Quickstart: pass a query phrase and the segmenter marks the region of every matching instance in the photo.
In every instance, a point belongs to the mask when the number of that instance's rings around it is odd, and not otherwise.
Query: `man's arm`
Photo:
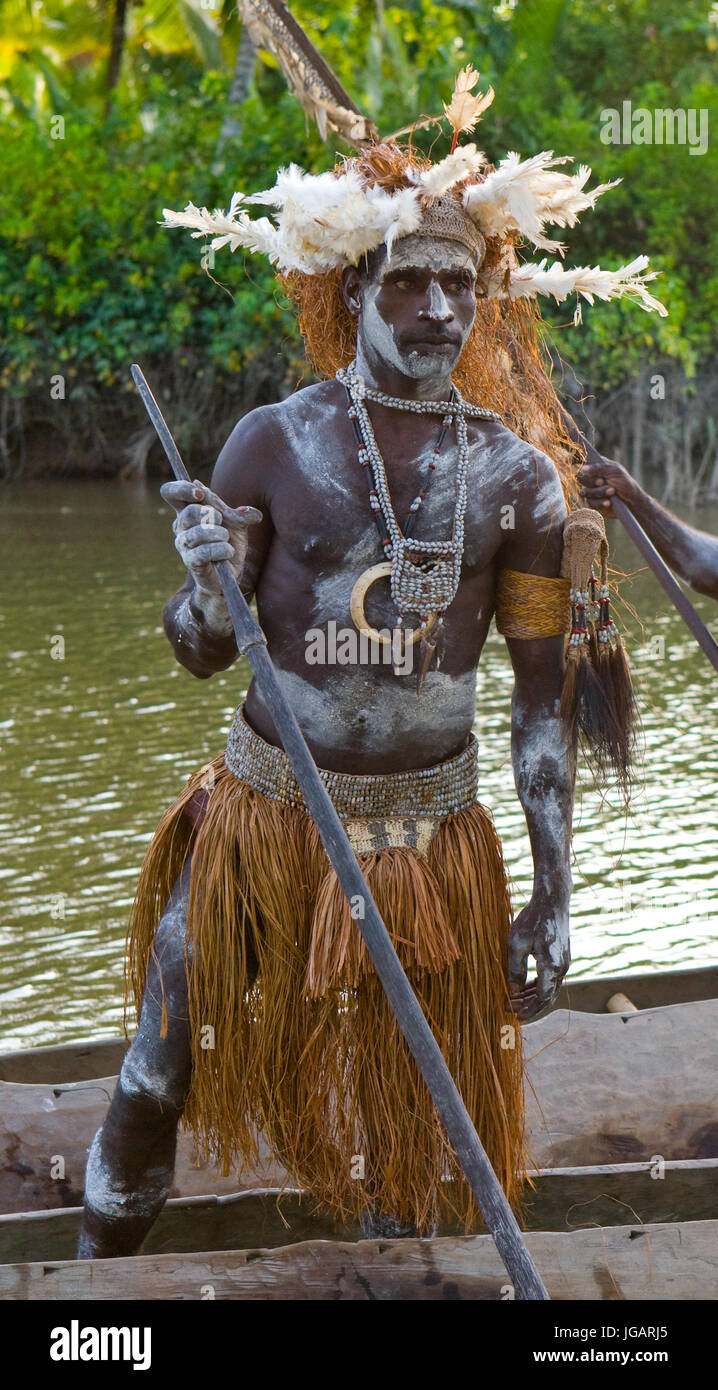
[[[512,706],[512,761],[517,792],[526,818],[534,865],[534,881],[531,899],[514,920],[509,940],[509,981],[514,1007],[522,1022],[534,1017],[553,1002],[570,963],[569,908],[572,885],[570,852],[575,763],[574,751],[568,747],[558,714],[564,668],[563,636],[531,639],[506,638],[515,678]],[[502,547],[498,561],[501,566],[540,576],[558,577],[560,569],[563,521],[567,513],[557,472],[546,456],[533,454],[531,484],[520,497],[516,509],[517,527]],[[527,986],[527,966],[529,955],[536,960],[537,979]]]
[[[622,465],[601,455],[581,431],[567,411],[562,407],[562,419],[568,434],[585,450],[586,460],[578,475],[582,488],[582,495],[587,504],[609,517],[614,515],[610,500],[615,494],[626,503],[664,559],[675,571],[681,579],[700,593],[718,600],[718,539],[706,533],[687,526],[643,490]]]
[[[223,558],[229,560],[243,593],[249,599],[254,591],[271,543],[271,459],[277,451],[270,411],[265,409],[252,412],[239,422],[219,455],[209,487],[191,483],[165,483],[161,495],[178,510],[174,524],[175,544],[188,570],[186,581],[167,603],[163,616],[165,630],[179,662],[198,677],[205,678],[230,666],[238,655],[229,614],[212,563]]]
[[[570,854],[575,762],[568,747],[558,715],[563,669],[564,638],[506,639],[516,677],[512,701],[512,759],[516,789],[526,818],[534,866],[534,880],[531,900],[514,921],[509,943],[509,981],[521,1021],[526,1021],[552,1003],[570,963],[569,909],[572,886]],[[536,960],[537,980],[526,988],[528,956]]]
[[[664,559],[684,581],[700,593],[718,600],[718,538],[686,525],[641,488],[623,466],[604,457],[588,444],[588,459],[579,473],[584,501],[607,516],[613,515],[611,499],[615,494],[626,503]]]

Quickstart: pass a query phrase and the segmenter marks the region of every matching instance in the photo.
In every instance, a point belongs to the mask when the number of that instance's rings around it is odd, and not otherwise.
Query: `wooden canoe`
[[[618,1015],[557,1011],[525,1029],[529,1150],[536,1177],[526,1205],[529,1229],[565,1231],[577,1225],[700,1220],[717,1218],[715,1185],[718,1156],[718,1074],[715,1063],[718,1000],[710,1000]],[[0,1213],[0,1261],[67,1258],[74,1247],[88,1146],[105,1113],[115,1077],[63,1084],[0,1083]],[[357,1233],[330,1229],[295,1192],[286,1192],[279,1205],[276,1194],[289,1183],[288,1175],[265,1157],[257,1169],[224,1179],[211,1165],[198,1165],[189,1135],[181,1135],[173,1196],[150,1239],[149,1251],[279,1246],[321,1235],[324,1239]]]
[[[637,974],[569,980],[560,991],[555,1008],[574,1012],[605,1013],[608,1000],[618,994],[625,994],[640,1010],[718,998],[718,967],[701,967],[694,969],[671,971],[655,971]],[[61,1044],[0,1053],[0,1081],[16,1083],[67,1083],[117,1076],[128,1042],[119,1036]]]
[[[431,1241],[363,1242],[356,1228],[334,1226],[266,1157],[255,1171],[223,1180],[211,1165],[198,1166],[189,1136],[181,1136],[174,1193],[149,1236],[141,1256],[125,1261],[73,1263],[87,1147],[106,1110],[116,1077],[92,1075],[95,1066],[121,1057],[117,1040],[25,1053],[27,1081],[21,1082],[23,1054],[14,1054],[13,1079],[0,1082],[0,1289],[0,1298],[130,1298],[343,1299],[506,1298],[506,1276],[488,1237],[465,1238],[447,1229]],[[718,1234],[718,1081],[713,1040],[718,1026],[718,999],[700,999],[699,971],[677,985],[677,994],[693,993],[694,1001],[614,1015],[561,1009],[525,1028],[529,1146],[535,1169],[526,1203],[527,1239],[553,1298],[703,1298],[716,1296],[708,1272]],[[63,1057],[71,1059],[76,1080],[51,1082]],[[640,990],[624,976],[615,983],[637,1003]],[[64,1176],[49,1176],[62,1158]],[[607,980],[602,996],[617,992]]]
[[[258,1249],[215,1252],[152,1254],[112,1260],[9,1263],[0,1267],[0,1300],[98,1300],[387,1301],[429,1301],[506,1300],[513,1291],[490,1236],[413,1240],[338,1242],[312,1240],[274,1250]],[[526,1242],[553,1299],[614,1301],[701,1300],[718,1298],[714,1259],[718,1240],[718,1221],[698,1221],[642,1227],[637,1225],[586,1229],[569,1233],[529,1232]]]
[[[586,1226],[649,1225],[713,1219],[717,1211],[718,1159],[666,1162],[663,1179],[652,1179],[646,1164],[607,1165],[547,1170],[532,1174],[533,1189],[527,1197],[524,1225],[525,1230],[565,1232]],[[170,1199],[150,1232],[143,1249],[144,1254],[178,1254],[246,1249],[274,1249],[310,1240],[357,1241],[361,1234],[357,1225],[339,1226],[324,1214],[315,1212],[309,1195],[292,1188],[264,1188],[218,1196],[214,1194]],[[0,1264],[71,1260],[75,1254],[81,1216],[81,1207],[0,1214]],[[448,1227],[439,1236],[461,1234]]]

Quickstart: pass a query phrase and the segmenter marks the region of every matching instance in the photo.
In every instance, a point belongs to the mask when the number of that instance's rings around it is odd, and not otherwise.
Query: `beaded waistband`
[[[455,757],[432,767],[394,773],[357,775],[319,769],[319,773],[339,816],[346,820],[382,817],[422,816],[440,820],[474,803],[478,793],[478,743],[472,734],[466,749]],[[240,707],[236,713],[229,733],[225,757],[226,766],[236,777],[262,793],[287,805],[304,808],[304,800],[288,758],[282,749],[269,744],[249,726]]]

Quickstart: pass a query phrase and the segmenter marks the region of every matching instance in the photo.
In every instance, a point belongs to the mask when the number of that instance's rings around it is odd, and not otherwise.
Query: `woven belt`
[[[339,816],[345,820],[423,816],[438,821],[474,803],[478,793],[478,743],[471,734],[467,748],[455,757],[432,767],[396,773],[357,775],[319,769],[319,774]],[[236,777],[267,796],[289,805],[305,809],[302,794],[288,758],[282,749],[269,744],[249,726],[241,708],[236,712],[229,735],[225,755],[226,765]]]

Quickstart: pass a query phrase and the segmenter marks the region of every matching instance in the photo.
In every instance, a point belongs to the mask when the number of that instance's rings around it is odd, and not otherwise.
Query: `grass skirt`
[[[185,1115],[202,1155],[220,1162],[224,1172],[256,1162],[258,1130],[294,1180],[339,1219],[357,1218],[368,1207],[426,1231],[435,1221],[459,1220],[468,1231],[482,1228],[476,1205],[451,1150],[422,1078],[403,1039],[314,826],[306,811],[269,798],[236,778],[220,755],[210,766],[211,793],[198,829],[186,813],[193,798],[208,782],[207,767],[194,776],[160,822],[142,867],[130,931],[128,977],[139,1010],[155,933],[172,887],[188,854],[193,855],[188,915],[188,985],[194,1075]],[[524,1173],[521,1029],[507,1006],[506,945],[511,909],[500,844],[489,813],[477,802],[442,821],[424,856],[404,847],[359,854],[360,863],[394,944],[507,1197],[516,1206]]]

